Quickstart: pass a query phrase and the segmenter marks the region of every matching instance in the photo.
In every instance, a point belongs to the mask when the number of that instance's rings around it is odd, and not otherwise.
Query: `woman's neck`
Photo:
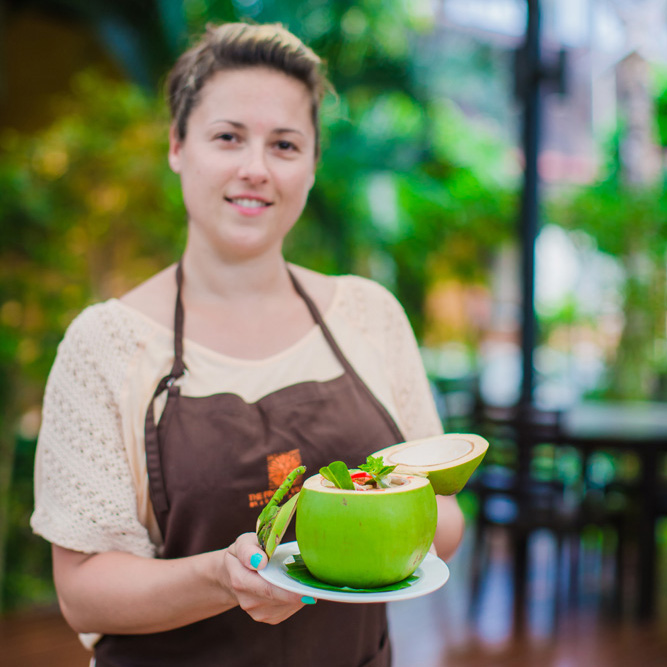
[[[234,302],[238,300],[273,298],[293,291],[285,260],[280,252],[248,258],[227,261],[223,258],[207,253],[203,256],[188,246],[185,250],[182,260],[184,279],[183,295],[185,299],[201,302],[217,302],[221,301]]]
[[[210,258],[186,249],[183,256],[183,281],[182,296],[186,314],[185,323],[185,336],[209,348],[235,358],[252,359],[267,358],[291,346],[314,327],[314,321],[305,303],[294,290],[283,255],[278,253],[268,256],[246,258],[242,261],[227,262],[221,257]]]

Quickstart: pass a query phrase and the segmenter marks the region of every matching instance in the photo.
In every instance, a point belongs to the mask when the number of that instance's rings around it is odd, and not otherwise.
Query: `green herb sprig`
[[[387,488],[390,486],[386,478],[398,466],[394,465],[390,466],[384,464],[383,456],[378,457],[368,456],[365,464],[359,465],[359,469],[371,476],[378,488]]]

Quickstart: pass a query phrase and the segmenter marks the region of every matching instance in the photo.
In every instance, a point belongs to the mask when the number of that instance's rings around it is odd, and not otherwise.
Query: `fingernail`
[[[304,596],[301,598],[301,602],[305,604],[315,604],[316,600],[312,597],[308,596]]]
[[[260,564],[262,560],[262,555],[258,553],[256,553],[252,555],[250,559],[250,563],[253,568],[257,569]]]

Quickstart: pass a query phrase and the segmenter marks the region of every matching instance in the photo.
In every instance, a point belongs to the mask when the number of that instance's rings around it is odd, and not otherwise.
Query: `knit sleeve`
[[[402,306],[390,292],[384,292],[385,345],[388,371],[401,421],[404,426],[404,434],[407,439],[418,439],[442,433],[442,423],[437,412],[433,395],[423,364],[418,345],[408,318]]]
[[[136,497],[123,441],[119,397],[132,359],[138,350],[140,334],[132,323],[119,312],[119,307],[109,302],[88,308],[70,326],[60,346],[46,386],[35,467],[35,508],[30,522],[34,532],[65,548],[88,553],[119,550],[152,557],[156,552],[146,529],[138,520]]]
[[[356,277],[348,277],[350,296],[347,304],[348,316],[380,351],[385,367],[385,372],[397,414],[398,425],[406,439],[417,439],[442,433],[443,429],[413,331],[403,307],[391,292],[373,281]]]

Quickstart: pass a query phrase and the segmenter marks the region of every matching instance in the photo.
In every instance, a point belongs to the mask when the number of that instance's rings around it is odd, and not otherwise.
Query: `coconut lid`
[[[449,495],[457,493],[463,488],[472,474],[484,457],[488,448],[488,441],[480,436],[472,434],[445,434],[401,443],[376,451],[372,456],[382,456],[386,465],[396,465],[396,473],[427,475],[436,493],[443,495]]]

